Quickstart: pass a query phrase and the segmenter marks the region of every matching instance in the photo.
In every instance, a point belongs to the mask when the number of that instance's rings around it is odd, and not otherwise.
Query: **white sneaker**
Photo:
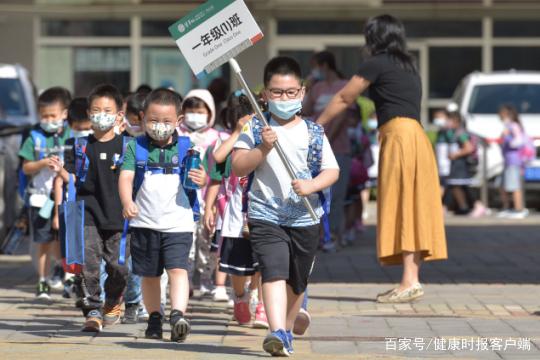
[[[61,279],[56,277],[54,277],[49,280],[49,285],[52,289],[57,290],[62,290],[64,287],[64,285]]]
[[[506,209],[507,210],[503,210],[497,213],[496,217],[499,218],[508,218],[510,214],[511,216],[512,210]]]
[[[213,290],[209,288],[204,285],[200,285],[199,292],[199,294],[201,297],[208,296],[212,295],[213,291]]]
[[[249,303],[250,311],[253,315],[254,314],[256,313],[256,309],[259,302],[258,295],[258,290],[256,289],[250,291],[250,298]]]
[[[228,302],[231,300],[229,296],[225,287],[223,286],[219,286],[215,288],[213,294],[213,301],[218,302]]]
[[[522,219],[526,218],[529,214],[529,210],[528,209],[524,209],[520,211],[514,211],[510,213],[507,217],[507,218],[512,219]]]

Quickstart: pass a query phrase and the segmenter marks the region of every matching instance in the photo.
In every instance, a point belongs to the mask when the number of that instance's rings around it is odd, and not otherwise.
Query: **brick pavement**
[[[475,359],[540,359],[540,251],[540,218],[533,217],[522,223],[502,221],[491,218],[480,221],[458,218],[448,218],[449,261],[423,264],[422,276],[426,291],[425,298],[412,304],[378,304],[373,301],[377,293],[386,290],[399,280],[399,267],[380,268],[375,257],[375,229],[371,226],[353,245],[334,254],[319,254],[312,278],[309,309],[314,319],[308,334],[295,341],[296,358],[314,359],[466,358]],[[97,337],[79,332],[82,320],[69,301],[56,296],[50,305],[33,300],[34,274],[28,257],[0,257],[0,359],[57,359],[62,356],[78,359],[93,359],[100,356],[116,359],[254,359],[266,356],[259,347],[265,332],[235,325],[231,320],[231,308],[205,300],[194,300],[190,309],[193,325],[193,333],[185,344],[151,341],[143,339],[144,324],[115,326],[106,329]]]

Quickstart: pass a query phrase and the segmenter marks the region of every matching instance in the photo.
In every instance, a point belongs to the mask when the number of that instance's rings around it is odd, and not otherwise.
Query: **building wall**
[[[31,74],[33,71],[35,46],[34,41],[33,20],[31,16],[27,15],[0,14],[0,63],[19,63],[28,69]]]

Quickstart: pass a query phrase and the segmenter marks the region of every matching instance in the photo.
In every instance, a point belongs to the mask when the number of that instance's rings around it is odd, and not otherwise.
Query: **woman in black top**
[[[423,295],[423,289],[419,282],[419,269],[422,261],[446,259],[447,255],[438,173],[432,146],[420,124],[421,82],[411,55],[407,52],[404,27],[399,20],[389,15],[380,15],[369,20],[364,30],[366,45],[371,57],[361,64],[357,74],[352,77],[348,83],[332,100],[316,122],[324,125],[344,110],[369,88],[370,96],[375,103],[378,119],[379,138],[381,142],[377,204],[378,208],[377,251],[379,260],[383,265],[403,264],[403,274],[400,286],[377,296],[377,302],[409,302]]]

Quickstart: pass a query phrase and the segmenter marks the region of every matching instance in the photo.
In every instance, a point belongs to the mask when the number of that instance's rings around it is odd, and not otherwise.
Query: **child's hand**
[[[213,211],[210,211],[213,209],[207,209],[204,214],[203,221],[205,228],[209,234],[212,234],[214,230],[215,226],[215,216]]]
[[[123,217],[126,219],[130,220],[137,216],[139,212],[137,205],[133,202],[132,201],[129,205],[123,208]]]
[[[251,114],[243,117],[238,120],[235,131],[238,133],[241,133],[245,124],[251,120],[254,115],[255,114]]]
[[[199,169],[193,169],[189,171],[188,176],[197,186],[201,188],[205,186],[206,185],[207,175],[202,165],[200,165]]]
[[[52,222],[51,226],[53,230],[59,230],[59,218],[58,213],[55,213],[52,219]]]
[[[274,144],[277,140],[277,135],[275,131],[270,127],[269,126],[262,129],[262,145],[266,150],[271,151],[274,146]]]
[[[47,165],[49,169],[55,172],[59,172],[61,170],[62,166],[62,164],[59,157],[57,156],[50,156],[52,157],[47,158]]]
[[[292,185],[293,189],[297,195],[302,196],[307,196],[315,192],[315,191],[312,180],[298,179],[292,181]]]

